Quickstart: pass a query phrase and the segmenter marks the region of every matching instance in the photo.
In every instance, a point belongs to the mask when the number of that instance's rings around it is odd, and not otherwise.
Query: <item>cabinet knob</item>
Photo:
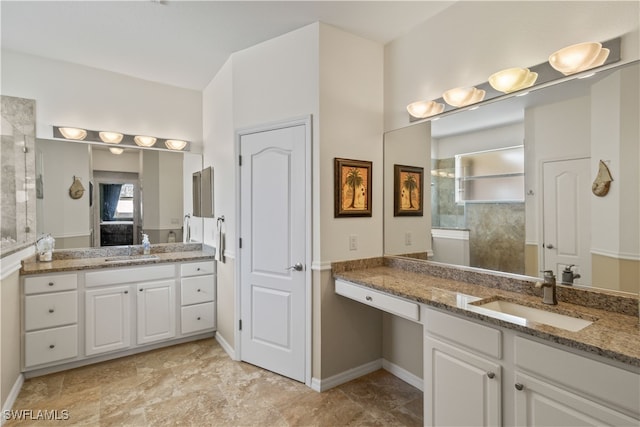
[[[143,292],[143,288],[141,288],[140,287],[139,292]]]
[[[495,373],[493,372],[487,372],[487,376],[489,379],[493,379],[495,377]]]
[[[521,391],[524,389],[524,385],[520,383],[516,383],[515,386],[516,390]]]
[[[54,286],[54,282],[49,282],[48,285],[50,286]]]
[[[201,292],[201,289],[197,289],[197,292]]]
[[[49,346],[50,350],[51,349],[55,348],[55,346],[56,345],[52,344],[50,345]]]
[[[198,315],[197,320],[201,320],[201,317],[199,316]]]
[[[54,309],[51,308],[47,311],[50,313],[54,313]]]
[[[125,289],[124,294],[128,294],[128,290],[126,290]]]
[[[367,296],[364,298],[368,301],[372,301],[373,298],[371,296]]]

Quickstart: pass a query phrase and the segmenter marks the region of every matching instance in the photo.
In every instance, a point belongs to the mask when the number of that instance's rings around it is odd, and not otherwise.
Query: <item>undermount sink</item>
[[[149,255],[142,255],[118,256],[107,258],[105,258],[105,262],[110,263],[121,263],[135,261],[154,261],[160,258],[156,255],[147,254]]]
[[[501,299],[492,299],[490,300],[482,300],[471,304],[475,307],[499,313],[505,316],[505,320],[526,326],[527,322],[532,322],[544,324],[574,332],[579,331],[592,324],[593,321],[553,312],[522,305],[517,303]]]

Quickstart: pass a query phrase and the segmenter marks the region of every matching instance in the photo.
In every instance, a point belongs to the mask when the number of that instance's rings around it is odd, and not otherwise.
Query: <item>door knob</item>
[[[547,244],[546,247],[548,249],[553,249],[554,247],[554,245],[552,244]]]
[[[285,269],[290,271],[293,270],[298,271],[302,271],[303,269],[303,265],[299,262],[294,265],[287,268]]]

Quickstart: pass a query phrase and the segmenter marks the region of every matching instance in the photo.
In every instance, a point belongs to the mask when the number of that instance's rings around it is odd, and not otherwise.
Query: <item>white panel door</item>
[[[138,284],[137,289],[137,344],[143,344],[175,337],[176,332],[176,321],[175,284],[175,280],[168,280],[166,281]]]
[[[131,296],[129,286],[117,286],[100,289],[85,291],[85,314],[86,320],[85,336],[86,356],[130,347],[131,326],[130,301]]]
[[[306,291],[305,257],[306,237],[306,173],[306,127],[302,125],[288,127],[243,135],[240,138],[241,169],[241,207],[240,236],[242,240],[240,268],[241,304],[241,359],[299,381],[305,381]]]
[[[590,160],[587,158],[548,162],[543,164],[543,244],[543,270],[553,270],[560,282],[562,275],[562,271],[566,266],[574,265],[573,271],[582,277],[574,280],[576,284],[591,283],[590,226],[590,216],[589,199],[591,192],[590,174],[589,172]]]

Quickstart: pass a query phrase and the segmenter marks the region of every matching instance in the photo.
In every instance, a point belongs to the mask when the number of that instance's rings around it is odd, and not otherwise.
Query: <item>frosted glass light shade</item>
[[[100,133],[99,131],[99,136],[102,141],[106,143],[112,143],[116,144],[121,142],[123,138],[123,134],[122,133],[114,132],[101,131]]]
[[[156,142],[157,138],[149,136],[145,136],[137,135],[138,136],[134,136],[134,142],[139,146],[145,147],[149,147],[153,146]]]
[[[444,109],[444,104],[438,103],[434,101],[418,101],[412,103],[407,106],[407,110],[411,116],[418,118],[425,118],[441,113]]]
[[[535,82],[537,80],[538,74],[526,68],[509,68],[495,73],[489,77],[489,82],[492,87],[498,91],[506,93],[514,92],[526,88],[531,87]]]
[[[110,147],[109,149],[112,154],[119,155],[123,153],[124,149],[116,147]]]
[[[561,49],[553,53],[549,58],[549,62],[552,67],[565,75],[570,75],[603,65],[610,53],[609,49],[603,48],[601,43],[595,42],[587,42],[569,46]]]
[[[87,131],[83,129],[79,128],[67,127],[59,127],[58,129],[64,138],[68,139],[77,140],[84,140],[87,135]]]
[[[447,104],[456,107],[462,107],[477,103],[483,100],[486,93],[484,90],[480,90],[474,87],[460,87],[458,88],[450,89],[443,94],[443,98]]]
[[[165,143],[166,147],[172,150],[181,150],[185,148],[187,144],[187,142],[186,141],[178,140],[166,140]]]

